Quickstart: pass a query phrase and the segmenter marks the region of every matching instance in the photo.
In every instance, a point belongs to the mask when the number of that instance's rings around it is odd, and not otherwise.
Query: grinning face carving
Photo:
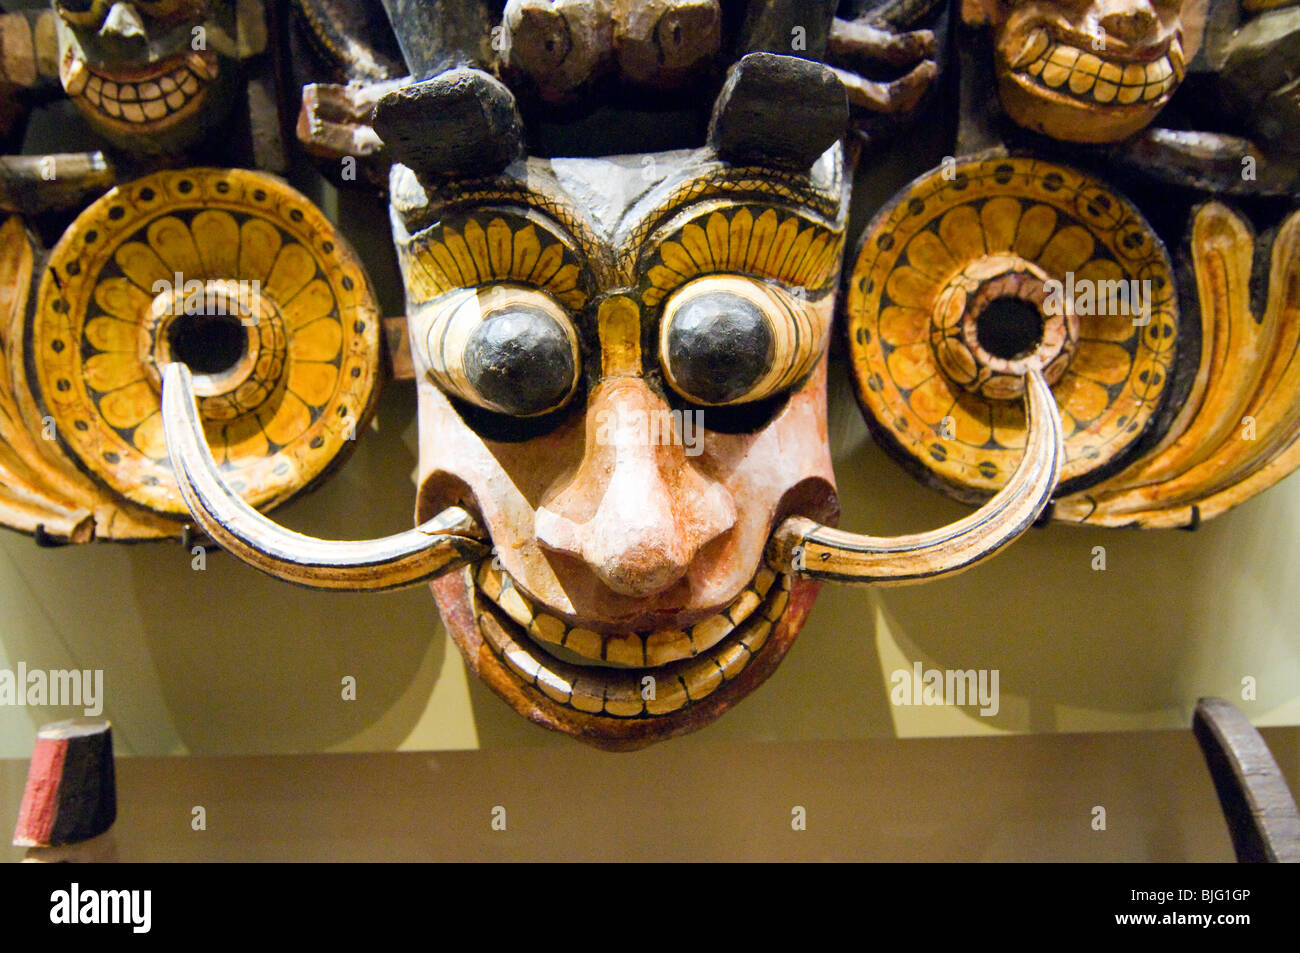
[[[706,152],[611,159],[529,160],[519,176],[479,182],[459,194],[427,192],[404,167],[393,178],[394,228],[407,288],[412,351],[418,378],[421,440],[419,520],[458,504],[474,513],[490,535],[494,555],[433,585],[441,611],[472,668],[520,711],[534,720],[608,747],[633,747],[709,723],[767,676],[796,636],[816,586],[767,569],[763,552],[774,528],[788,515],[833,520],[837,509],[825,422],[826,351],[842,244],[842,175],[836,146],[806,176],[724,166]]]
[[[237,65],[230,36],[237,35],[234,4],[228,0],[54,0],[58,26],[60,79],[66,93],[97,132],[120,147],[143,152],[176,151],[194,143],[220,119],[223,108],[228,105]]]
[[[417,528],[376,540],[327,542],[284,529],[240,501],[210,453],[189,369],[174,362],[163,371],[163,432],[180,491],[203,531],[236,556],[278,577],[318,588],[384,590],[430,580],[443,618],[473,672],[533,722],[611,749],[635,748],[709,724],[771,675],[801,628],[821,580],[896,586],[962,571],[993,554],[1031,527],[1052,495],[1063,458],[1061,417],[1041,369],[1025,369],[1025,452],[1006,484],[975,512],[941,529],[898,537],[872,537],[829,528],[838,515],[826,424],[827,345],[840,269],[848,191],[840,140],[849,115],[844,87],[827,68],[798,58],[756,52],[733,65],[715,104],[706,149],[600,158],[523,158],[522,124],[509,89],[480,69],[453,69],[387,93],[375,107],[374,128],[395,156],[389,188],[394,238],[406,290],[408,330],[419,398],[420,461]],[[780,116],[754,134],[756,115]]]
[[[1118,141],[1146,127],[1167,102],[1184,77],[1186,59],[1182,31],[1182,0],[977,0],[981,8],[972,19],[992,24],[995,62],[1002,105],[1017,124],[1061,140],[1096,143]]]

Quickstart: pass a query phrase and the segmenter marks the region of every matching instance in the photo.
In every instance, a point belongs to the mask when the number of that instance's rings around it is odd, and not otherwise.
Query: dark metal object
[[[1193,731],[1201,747],[1225,816],[1238,862],[1279,862],[1300,863],[1300,814],[1282,773],[1263,739],[1243,713],[1229,702],[1218,698],[1202,698],[1197,705],[1193,720]]]

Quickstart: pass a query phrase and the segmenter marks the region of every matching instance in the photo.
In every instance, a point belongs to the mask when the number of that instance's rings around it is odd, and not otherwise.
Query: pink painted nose
[[[585,452],[578,470],[560,492],[538,509],[535,521],[536,538],[547,549],[579,557],[611,590],[642,598],[665,590],[682,578],[701,548],[736,524],[736,506],[728,490],[701,473],[687,455],[666,403],[638,377],[619,377],[601,382],[593,391],[588,403]]]

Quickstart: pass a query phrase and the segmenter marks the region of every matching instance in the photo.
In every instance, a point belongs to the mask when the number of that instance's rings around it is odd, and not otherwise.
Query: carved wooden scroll
[[[978,499],[1005,485],[1021,457],[1025,440],[1024,373],[1039,370],[1053,390],[1064,428],[1063,484],[1086,482],[1142,437],[1167,387],[1176,350],[1179,321],[1172,267],[1159,239],[1132,205],[1096,180],[1063,166],[1021,158],[995,157],[940,168],[917,180],[884,209],[865,233],[849,285],[847,329],[858,395],[879,440],[912,469],[962,499]]]
[[[1097,485],[1059,501],[1056,516],[1101,525],[1157,527],[1193,527],[1268,488],[1300,466],[1300,356],[1300,214],[1294,212],[1272,236],[1258,243],[1246,221],[1220,203],[1210,203],[1198,209],[1193,221],[1190,250],[1201,317],[1199,369],[1191,390],[1159,444],[1123,471]],[[1251,291],[1257,248],[1267,251],[1259,276],[1266,290],[1262,300]]]

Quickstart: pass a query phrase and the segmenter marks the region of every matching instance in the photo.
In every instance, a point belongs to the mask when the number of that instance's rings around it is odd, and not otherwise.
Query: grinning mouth
[[[508,574],[493,568],[491,558],[480,562],[473,573],[474,612],[487,645],[519,679],[536,687],[555,702],[584,713],[631,719],[669,715],[704,699],[726,683],[733,681],[762,649],[789,604],[791,579],[763,567],[728,608],[685,629],[603,634],[570,624],[538,608],[519,588]]]
[[[75,46],[68,48],[61,62],[60,77],[65,91],[77,106],[97,119],[125,128],[162,127],[176,122],[196,111],[204,98],[210,84],[217,78],[219,67],[216,55],[208,51],[197,51],[181,54],[136,70],[118,70],[111,73],[91,68]]]
[[[1086,104],[1114,107],[1130,106],[1152,108],[1163,105],[1185,75],[1184,53],[1177,35],[1171,38],[1166,49],[1157,55],[1123,58],[1079,47],[1069,42],[1054,39],[1045,27],[1036,27],[1030,31],[1016,54],[1010,58],[1009,68],[1022,84],[1038,91]]]

